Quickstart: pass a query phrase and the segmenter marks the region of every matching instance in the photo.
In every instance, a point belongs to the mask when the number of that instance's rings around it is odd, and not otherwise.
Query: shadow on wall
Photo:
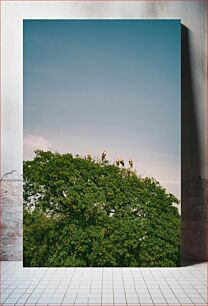
[[[182,175],[181,179],[182,185],[182,203],[181,212],[182,216],[181,229],[181,262],[182,266],[204,261],[208,260],[207,247],[207,229],[205,216],[207,211],[207,204],[205,200],[206,181],[202,179],[202,171],[203,167],[202,152],[199,141],[200,134],[196,111],[198,101],[195,93],[193,84],[194,80],[191,65],[190,32],[184,25],[182,25],[181,38],[182,38],[181,45],[182,49],[181,60],[182,76],[181,119],[182,124],[181,139],[182,142],[181,147],[181,163]]]

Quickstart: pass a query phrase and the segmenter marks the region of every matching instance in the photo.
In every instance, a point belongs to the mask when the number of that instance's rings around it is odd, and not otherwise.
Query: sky
[[[35,148],[84,155],[90,154],[95,158],[106,151],[108,159],[113,162],[119,158],[124,159],[127,166],[129,158],[133,160],[138,174],[155,178],[170,192],[180,198],[181,148],[180,124],[181,112],[181,91],[180,78],[181,74],[180,41],[181,24],[179,20],[24,20],[24,69],[23,73],[24,77],[24,160],[33,159]]]

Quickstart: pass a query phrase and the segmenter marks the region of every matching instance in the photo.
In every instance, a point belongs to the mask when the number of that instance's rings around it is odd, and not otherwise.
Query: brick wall
[[[1,180],[1,216],[0,220],[1,228],[1,245],[0,256],[1,260],[22,260],[22,238],[23,216],[22,193],[22,180]]]
[[[208,261],[208,180],[204,180],[199,178],[197,179],[187,180],[183,182],[182,197],[182,212],[181,235],[182,233],[181,241],[182,249],[181,247],[182,265],[186,265],[198,262]]]

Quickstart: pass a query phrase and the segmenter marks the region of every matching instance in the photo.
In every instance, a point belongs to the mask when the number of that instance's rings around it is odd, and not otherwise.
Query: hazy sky
[[[133,159],[137,172],[146,176],[152,176],[159,180],[169,191],[180,197],[180,98],[181,94],[180,79],[180,36],[181,26],[179,20],[24,20],[24,159],[31,159],[35,148],[47,149],[83,155],[90,154],[95,157],[105,150],[109,159],[113,161],[119,157],[127,161]]]

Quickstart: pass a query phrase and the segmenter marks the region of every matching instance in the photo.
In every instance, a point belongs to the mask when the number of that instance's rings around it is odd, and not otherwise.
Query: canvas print
[[[24,199],[24,229],[23,234],[24,266],[29,267],[169,267],[180,266],[180,175],[181,138],[180,134],[181,70],[181,20],[75,20],[24,20],[23,26],[24,34],[23,74],[24,78],[24,155],[23,159]]]

